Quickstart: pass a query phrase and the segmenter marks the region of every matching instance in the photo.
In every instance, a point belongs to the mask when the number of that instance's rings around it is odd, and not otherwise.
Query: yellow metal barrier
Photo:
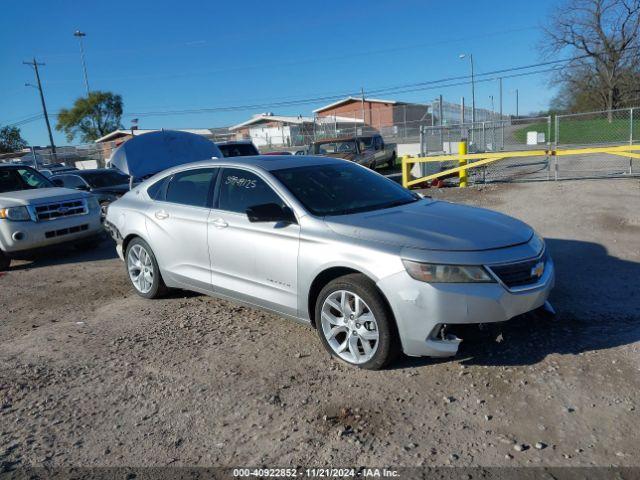
[[[607,154],[640,159],[640,153],[634,153],[640,151],[640,145],[625,145],[602,147],[567,149],[537,150],[466,154],[466,143],[460,142],[458,155],[445,155],[426,157],[416,157],[406,156],[402,157],[402,185],[406,188],[438,178],[449,176],[455,174],[459,174],[460,188],[467,185],[467,170],[486,165],[507,158],[550,156],[560,156],[594,154]],[[413,164],[452,161],[457,160],[459,167],[449,168],[433,174],[418,178],[410,179],[410,169]],[[469,164],[469,160],[477,160]]]
[[[458,145],[459,161],[459,166],[462,167],[467,165],[467,160],[463,158],[467,153],[467,145],[466,141],[460,141]],[[466,168],[459,170],[459,188],[467,188],[467,172]]]

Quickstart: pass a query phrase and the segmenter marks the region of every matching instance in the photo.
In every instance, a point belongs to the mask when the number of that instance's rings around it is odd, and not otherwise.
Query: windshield
[[[259,155],[258,151],[253,144],[249,143],[240,143],[236,144],[225,144],[217,145],[224,157],[228,157],[249,156]]]
[[[318,216],[326,216],[341,215],[388,208],[417,201],[420,197],[405,189],[396,183],[354,163],[339,163],[341,164],[317,165],[291,168],[273,171],[273,175],[282,182],[305,207],[311,213]]]
[[[104,171],[100,172],[84,173],[80,176],[93,188],[100,188],[126,184],[129,184],[129,177],[117,171]]]
[[[314,153],[323,154],[348,153],[356,153],[356,141],[339,141],[337,142],[332,142],[316,144],[315,146]]]
[[[363,143],[366,148],[368,148],[372,147],[374,137],[360,137],[360,141]]]
[[[48,179],[34,169],[27,167],[17,167],[15,168],[0,168],[0,193],[41,188],[53,188],[54,186]]]

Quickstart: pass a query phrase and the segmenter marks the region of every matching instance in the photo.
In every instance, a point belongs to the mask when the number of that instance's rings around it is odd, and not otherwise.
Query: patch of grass
[[[605,118],[594,119],[566,118],[560,118],[559,138],[560,144],[576,144],[619,143],[623,144],[629,142],[631,125],[629,119],[614,119],[610,122]],[[528,131],[547,132],[548,127],[546,122],[541,122],[524,126],[514,132],[514,138],[519,142],[526,143],[526,135]],[[634,140],[640,140],[640,118],[634,122],[633,135]],[[551,142],[555,142],[555,118],[552,118],[550,140]]]

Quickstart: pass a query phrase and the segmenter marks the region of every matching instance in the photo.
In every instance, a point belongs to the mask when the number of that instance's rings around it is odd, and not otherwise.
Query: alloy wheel
[[[374,356],[378,348],[379,338],[378,324],[372,311],[363,299],[355,293],[345,290],[339,290],[330,294],[324,301],[321,311],[321,327],[328,344],[336,355],[349,363],[358,364],[366,363]]]
[[[130,278],[135,288],[142,293],[148,293],[152,288],[154,280],[154,269],[151,257],[144,247],[138,244],[131,246],[127,258],[127,265]]]

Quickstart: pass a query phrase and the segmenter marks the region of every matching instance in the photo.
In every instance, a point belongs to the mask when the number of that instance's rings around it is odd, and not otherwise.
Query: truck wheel
[[[11,261],[11,259],[0,250],[0,271],[4,271],[9,269]]]
[[[315,309],[316,326],[321,342],[330,354],[347,363],[364,369],[377,370],[386,367],[399,353],[399,343],[393,316],[380,293],[369,279],[361,274],[349,274],[333,280],[324,287],[317,298]]]
[[[394,168],[396,163],[397,157],[396,153],[394,151],[392,155],[392,156],[389,160],[387,165],[389,169],[390,168]]]

